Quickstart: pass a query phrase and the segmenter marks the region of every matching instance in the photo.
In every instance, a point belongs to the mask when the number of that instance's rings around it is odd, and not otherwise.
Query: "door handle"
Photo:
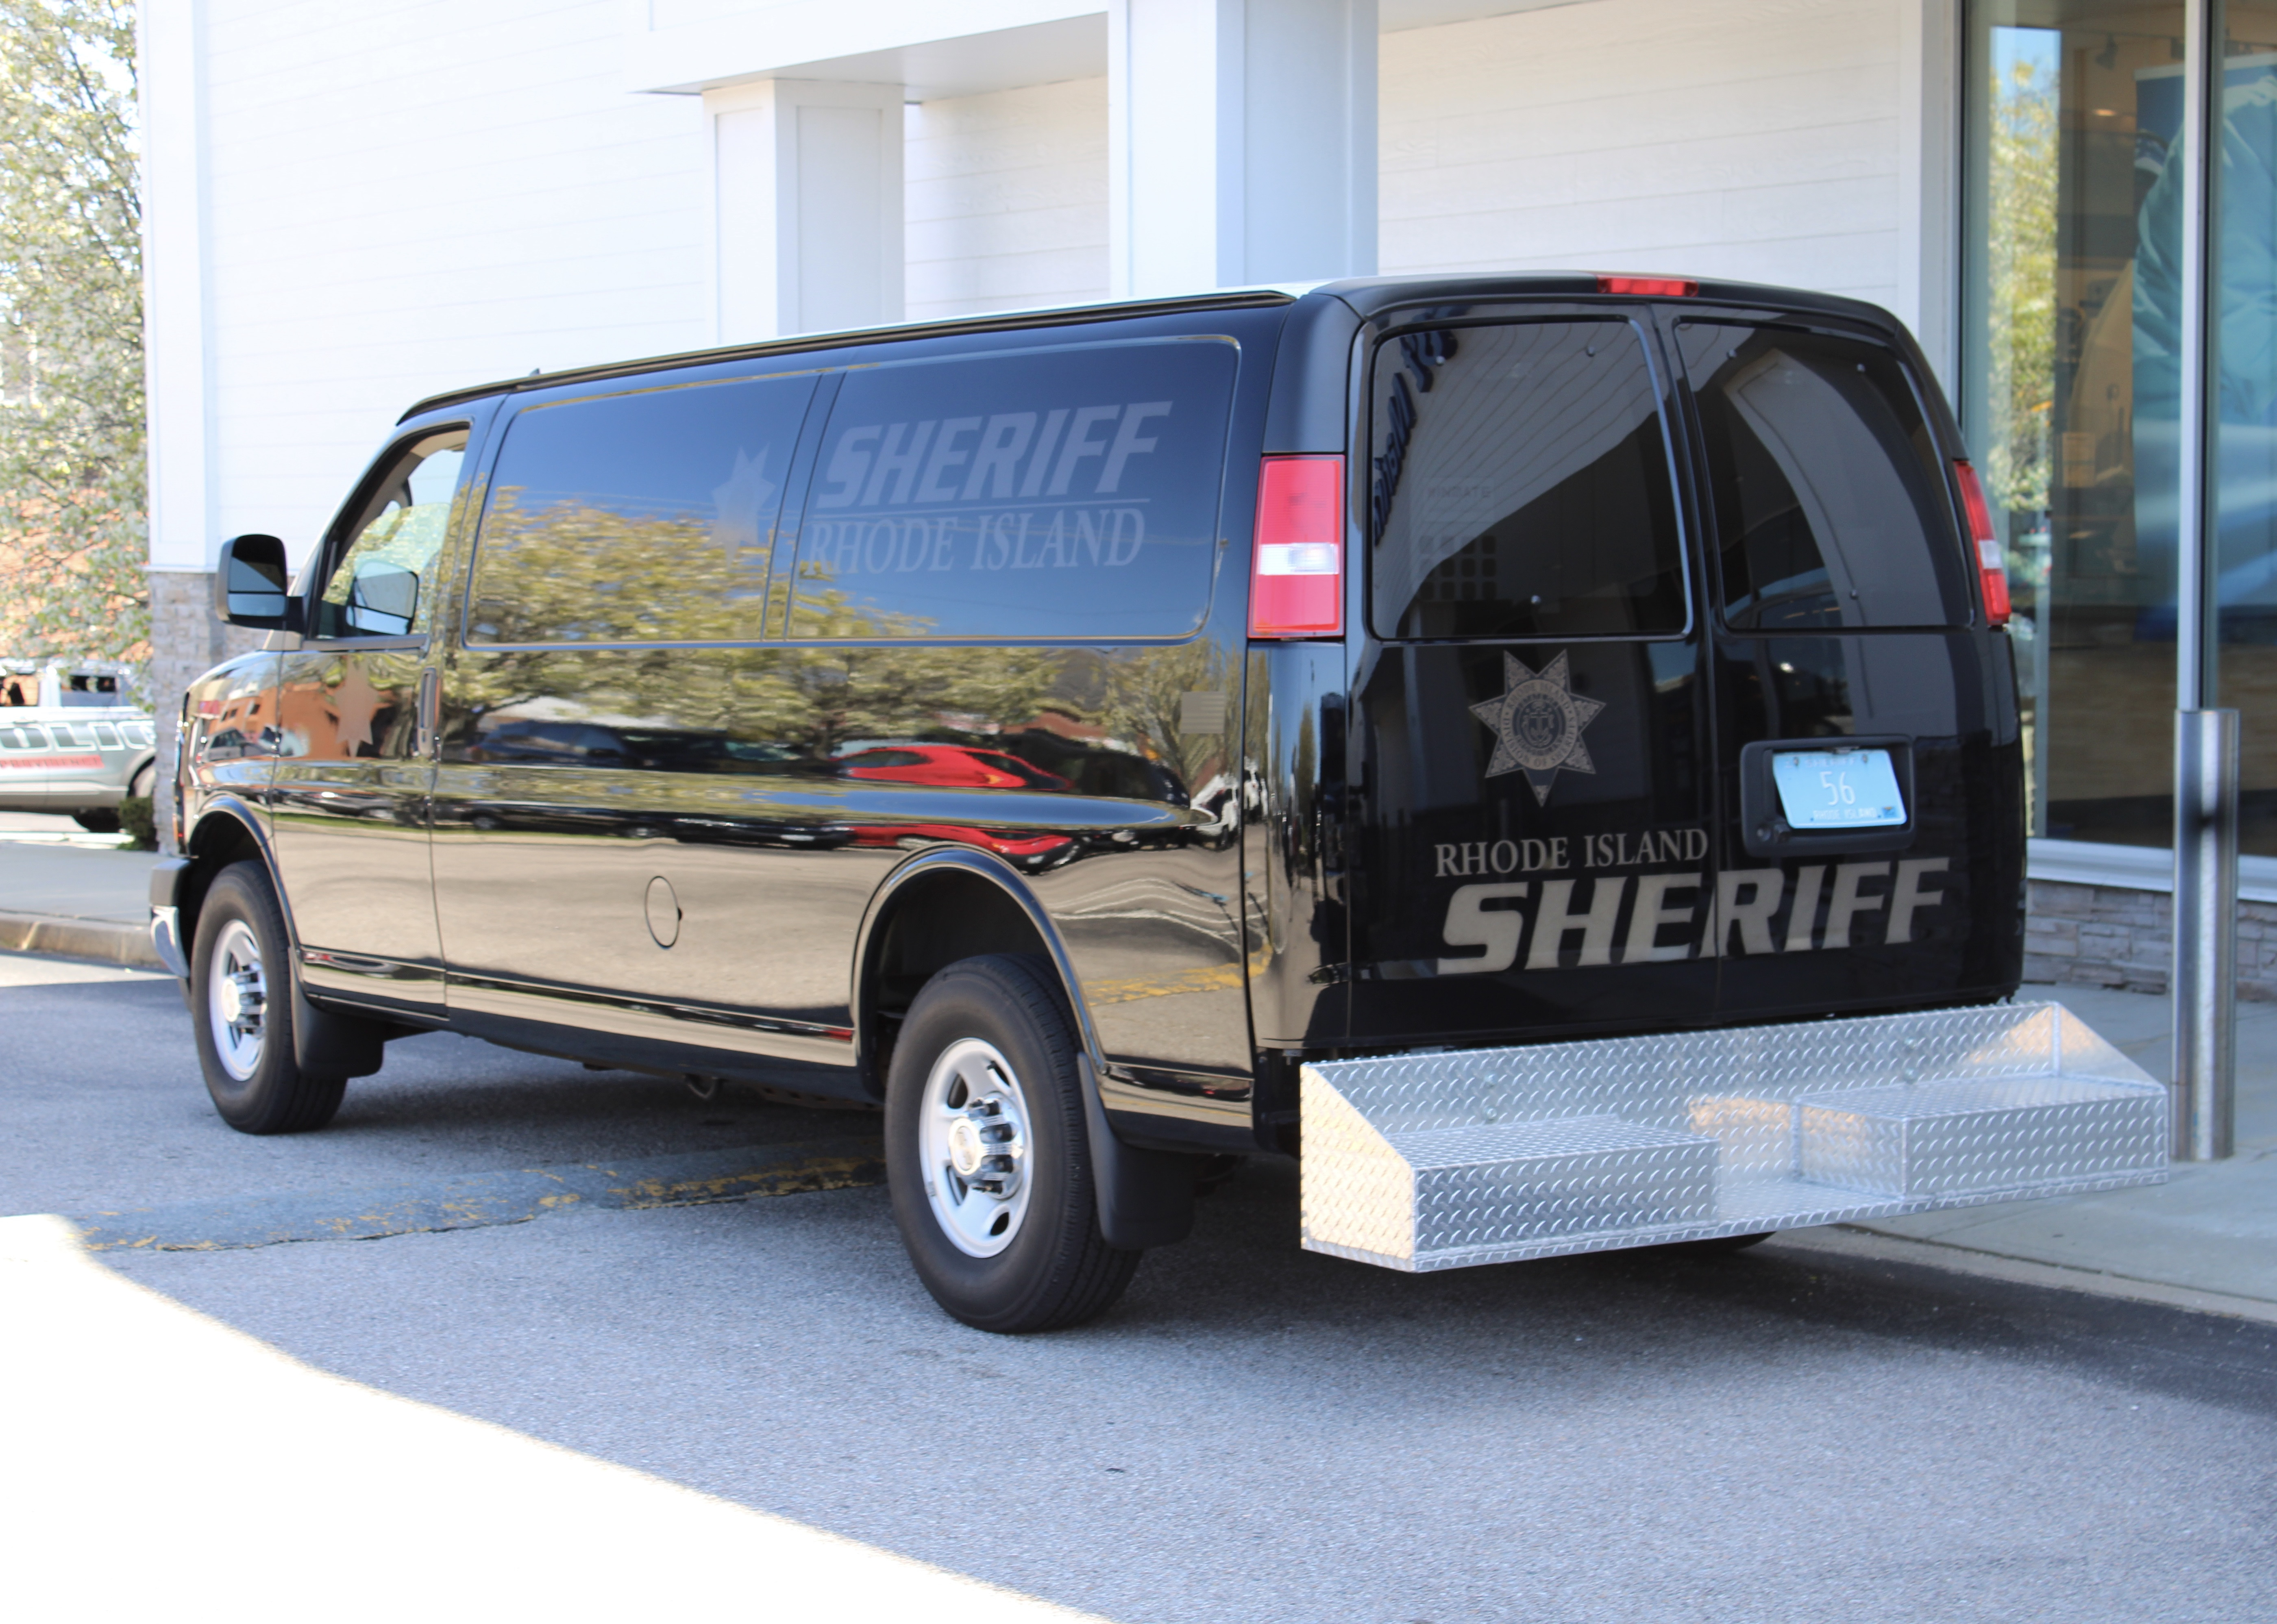
[[[439,673],[431,667],[422,672],[418,688],[415,746],[416,754],[423,758],[431,755],[434,750],[438,723],[439,698]]]

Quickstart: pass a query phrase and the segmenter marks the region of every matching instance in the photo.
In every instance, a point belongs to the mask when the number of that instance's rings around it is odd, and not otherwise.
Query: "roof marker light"
[[[1260,467],[1250,601],[1250,635],[1260,640],[1336,637],[1342,634],[1344,530],[1344,458],[1331,455],[1266,457]]]
[[[1660,298],[1697,296],[1699,285],[1696,280],[1678,278],[1600,274],[1597,277],[1598,292],[1607,294]]]
[[[1981,586],[1989,625],[1996,627],[2007,625],[2012,612],[2003,550],[1995,532],[1986,497],[1978,474],[1966,459],[1954,461],[1954,470],[1961,488],[1972,544],[1978,562]]]

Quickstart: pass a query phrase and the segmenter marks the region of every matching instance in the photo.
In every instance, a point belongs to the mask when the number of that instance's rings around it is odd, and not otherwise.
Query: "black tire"
[[[1055,1330],[1087,1321],[1108,1308],[1125,1290],[1143,1255],[1108,1246],[1100,1228],[1072,1024],[1055,980],[1044,962],[1025,956],[987,955],[956,962],[929,980],[911,1006],[893,1051],[886,1107],[886,1143],[889,1188],[897,1224],[918,1278],[945,1312],[979,1330],[1011,1333]],[[1012,1073],[1009,1092],[1024,1113],[1024,1155],[1017,1158],[1021,1204],[1009,1212],[1009,1239],[1000,1241],[967,1224],[964,1242],[951,1237],[959,1221],[948,1210],[986,1190],[988,1164],[979,1164],[969,1186],[946,1160],[934,1169],[925,1147],[929,1119],[955,1118],[945,1104],[958,1097],[953,1066],[975,1063],[976,1043],[994,1050]],[[948,1083],[928,1107],[929,1087],[942,1066]],[[934,1175],[950,1195],[936,1198],[927,1180]],[[992,1256],[973,1255],[974,1245],[1001,1245]],[[972,1111],[1001,1110],[976,1099]]]
[[[293,1025],[295,1007],[290,941],[270,881],[262,863],[247,860],[225,868],[208,888],[201,907],[191,959],[190,1006],[202,1068],[217,1112],[232,1127],[253,1135],[305,1131],[323,1127],[334,1115],[345,1093],[346,1078],[306,1074],[296,1062]]]
[[[127,793],[132,798],[150,799],[155,795],[156,779],[156,763],[147,763],[133,776]]]
[[[116,833],[122,828],[117,810],[110,808],[90,808],[72,812],[70,816],[78,825],[87,831],[103,834]]]

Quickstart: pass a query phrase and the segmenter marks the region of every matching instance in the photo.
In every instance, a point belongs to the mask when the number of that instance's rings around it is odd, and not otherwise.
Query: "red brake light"
[[[1954,467],[1962,496],[1972,544],[1977,558],[1982,589],[1990,626],[2005,626],[2010,618],[2011,606],[2003,552],[1993,526],[1987,499],[1977,473],[1967,460],[1956,460]]]
[[[1331,637],[1341,634],[1344,591],[1344,459],[1340,456],[1264,458],[1260,471],[1250,600],[1250,635],[1255,639]]]
[[[1600,274],[1596,280],[1601,293],[1645,297],[1694,297],[1698,293],[1698,282],[1687,279]]]

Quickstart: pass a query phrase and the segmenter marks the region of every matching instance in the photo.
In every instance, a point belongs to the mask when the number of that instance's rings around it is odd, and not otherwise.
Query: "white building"
[[[1673,272],[1795,285],[1877,300],[1913,324],[2002,487],[2035,716],[2035,815],[2044,869],[2120,887],[2097,907],[2115,922],[2157,873],[2160,846],[2173,691],[2172,560],[2135,526],[2132,366],[2124,313],[2172,122],[2184,0],[149,0],[144,22],[152,437],[151,551],[162,692],[220,652],[204,575],[221,537],[267,530],[305,550],[402,408],[427,392],[501,376],[809,330],[1347,274],[1565,268]],[[2223,680],[2247,713],[2248,852],[2276,853],[2277,660],[2277,586],[2253,576],[2227,615]],[[2228,0],[2232,100],[2277,94],[2277,0]],[[2111,976],[2163,975],[2162,948],[2050,918],[2038,945],[2058,955],[2102,939]],[[2254,241],[2277,206],[2277,157],[2226,191],[2230,225]],[[2220,562],[2272,553],[2239,497]]]

